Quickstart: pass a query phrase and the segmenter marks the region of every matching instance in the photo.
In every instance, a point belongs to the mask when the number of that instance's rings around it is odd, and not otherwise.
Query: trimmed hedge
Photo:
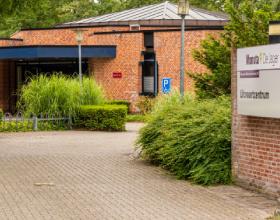
[[[32,131],[32,121],[31,123],[25,122],[0,122],[0,132],[25,132]]]
[[[0,124],[0,132],[29,132],[33,131],[33,122],[24,121],[20,121],[16,122],[16,121],[11,122],[9,121],[5,122],[1,121]],[[44,121],[42,122],[38,122],[38,131],[50,131],[65,130],[69,129],[67,125],[65,124],[55,124],[50,122]]]
[[[131,104],[129,101],[125,100],[112,100],[105,103],[108,103],[106,104],[113,105],[123,105],[127,106],[128,112],[130,108],[130,104]]]
[[[75,126],[81,128],[85,128],[91,130],[96,130],[117,131],[121,131],[125,130],[125,125],[127,113],[127,107],[123,105],[99,105],[101,106],[95,105],[89,105],[87,106],[81,106],[78,115],[75,120]]]
[[[141,130],[137,143],[142,149],[142,156],[146,159],[169,170],[179,178],[183,179],[187,179],[198,184],[206,185],[221,184],[226,184],[231,182],[231,105],[230,98],[223,97],[212,100],[196,100],[187,96],[183,105],[180,101],[180,95],[176,95],[165,96],[161,102],[155,106],[155,109],[150,118],[147,125]]]

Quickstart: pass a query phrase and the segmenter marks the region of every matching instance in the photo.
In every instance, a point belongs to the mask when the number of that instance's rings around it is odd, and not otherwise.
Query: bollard
[[[38,129],[38,119],[35,115],[33,118],[33,131],[37,131]]]

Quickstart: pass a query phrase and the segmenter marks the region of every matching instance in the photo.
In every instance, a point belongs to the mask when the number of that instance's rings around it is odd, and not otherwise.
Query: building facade
[[[171,78],[172,88],[179,88],[180,66],[180,29],[181,21],[177,13],[177,6],[167,2],[163,3],[87,19],[79,21],[62,24],[52,28],[42,29],[24,29],[14,34],[9,39],[0,39],[0,107],[7,111],[16,112],[17,92],[31,75],[43,73],[62,72],[66,74],[78,73],[78,51],[75,30],[79,29],[84,31],[84,39],[82,43],[83,73],[95,78],[98,83],[102,85],[108,98],[126,100],[132,103],[132,111],[137,111],[135,104],[140,95],[156,95],[161,92],[161,80],[166,77]],[[215,13],[191,7],[190,13],[186,18],[185,47],[185,61],[186,71],[195,72],[207,72],[204,66],[194,61],[192,57],[192,50],[198,48],[201,41],[210,35],[218,37],[227,21],[227,17],[223,14]],[[191,80],[186,76],[185,83],[186,90],[194,90]]]

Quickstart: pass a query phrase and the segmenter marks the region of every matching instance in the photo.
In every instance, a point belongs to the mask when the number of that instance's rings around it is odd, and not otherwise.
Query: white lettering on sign
[[[263,70],[280,69],[280,44],[274,44],[272,45],[268,45],[255,47],[245,48],[238,49],[237,53],[238,59],[237,65],[238,71],[260,70]]]
[[[238,114],[244,115],[266,117],[280,118],[280,44],[272,45],[238,49],[237,66],[237,104]]]

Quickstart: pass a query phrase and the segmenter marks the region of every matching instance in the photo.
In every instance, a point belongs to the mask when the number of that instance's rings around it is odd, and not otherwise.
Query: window
[[[144,62],[142,62],[142,95],[148,95],[153,96],[157,95],[158,89],[158,65],[155,59],[155,55],[154,53],[150,53],[144,52]]]
[[[147,32],[145,33],[144,34],[144,46],[147,48],[154,48],[154,36],[153,32]]]

